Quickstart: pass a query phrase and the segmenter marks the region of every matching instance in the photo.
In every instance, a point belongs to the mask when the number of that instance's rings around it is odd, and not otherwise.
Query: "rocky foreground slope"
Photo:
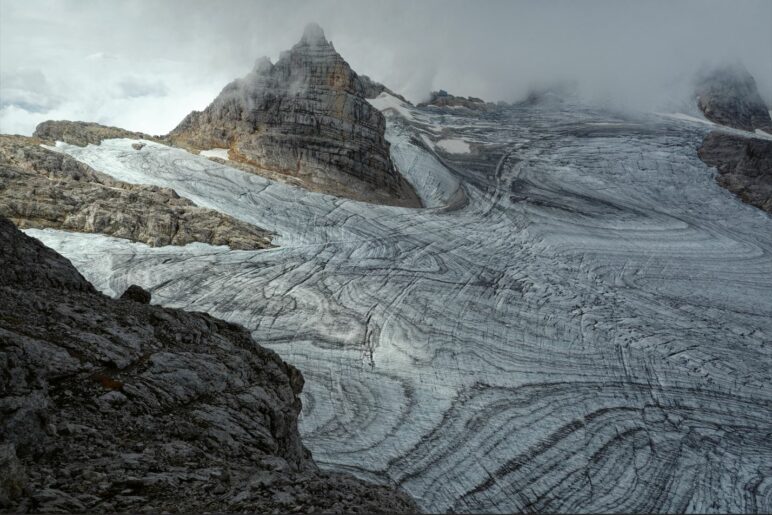
[[[97,292],[66,259],[21,232],[0,216],[0,509],[11,511],[254,511],[413,511],[416,507],[406,496],[388,488],[371,485],[346,475],[321,473],[300,441],[297,424],[303,378],[298,370],[282,361],[275,353],[256,344],[244,328],[205,315],[146,304],[149,296],[139,288],[129,289],[122,299],[113,300]]]
[[[235,249],[258,249],[270,247],[270,233],[226,215],[197,206],[189,200],[181,198],[172,189],[130,184],[116,180],[66,155],[39,146],[44,141],[39,138],[0,135],[0,215],[8,217],[21,228],[53,228],[71,231],[101,233],[145,243],[152,246],[179,245],[196,242],[230,246]],[[71,122],[42,123],[35,132],[48,140],[66,140],[83,144],[100,143],[102,138],[135,137],[135,133],[123,133],[121,129]],[[135,152],[142,152],[142,145],[137,143]]]
[[[308,189],[370,202],[416,207],[422,204],[412,187],[396,170],[389,155],[389,145],[384,136],[385,120],[382,114],[367,102],[365,94],[374,86],[367,80],[368,88],[326,39],[320,27],[312,24],[307,27],[300,42],[284,53],[275,64],[266,58],[260,59],[249,74],[228,84],[214,101],[202,112],[192,111],[168,136],[173,144],[197,150],[220,148],[229,149],[229,159],[252,166],[255,172],[276,179],[286,177],[297,180]]]

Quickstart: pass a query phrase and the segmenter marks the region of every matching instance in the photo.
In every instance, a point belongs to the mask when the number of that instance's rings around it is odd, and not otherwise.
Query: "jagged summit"
[[[415,207],[420,206],[420,201],[410,185],[397,172],[389,157],[389,145],[384,136],[385,122],[383,115],[365,100],[365,84],[327,40],[321,27],[309,23],[300,40],[275,63],[266,58],[259,59],[249,74],[228,84],[214,101],[202,112],[192,112],[168,135],[174,143],[195,149],[228,148],[230,159],[249,167],[255,172],[276,179],[285,179],[313,190],[371,202]]]
[[[304,30],[301,42],[310,45],[329,44],[326,38],[323,29],[316,23],[312,22],[307,24]]]

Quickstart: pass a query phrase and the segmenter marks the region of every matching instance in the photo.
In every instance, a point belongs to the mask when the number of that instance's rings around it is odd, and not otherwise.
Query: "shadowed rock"
[[[739,196],[742,201],[772,213],[772,141],[714,130],[705,137],[698,151],[699,158],[710,166],[716,167],[719,173],[716,179],[720,185]],[[772,134],[772,121],[768,110],[758,92],[754,78],[743,66],[736,64],[717,68],[699,77],[697,88],[697,105],[711,121],[734,128],[748,131],[761,130]]]
[[[137,285],[130,285],[123,293],[120,298],[122,300],[127,300],[144,304],[150,304],[151,300],[151,294],[139,286]]]

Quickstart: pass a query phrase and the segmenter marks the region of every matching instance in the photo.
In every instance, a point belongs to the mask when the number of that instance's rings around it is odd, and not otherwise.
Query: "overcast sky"
[[[168,132],[191,110],[204,108],[231,79],[248,73],[257,57],[265,55],[274,60],[299,39],[307,22],[318,21],[341,54],[358,73],[369,75],[415,101],[440,87],[456,94],[508,101],[522,99],[530,89],[565,80],[574,81],[585,100],[638,109],[661,109],[689,96],[689,82],[699,67],[726,60],[741,60],[754,76],[768,104],[772,99],[772,0],[638,1],[604,0],[564,1],[312,1],[83,0],[0,0],[0,133],[31,134],[36,124],[47,119],[73,119],[91,121],[157,134]]]

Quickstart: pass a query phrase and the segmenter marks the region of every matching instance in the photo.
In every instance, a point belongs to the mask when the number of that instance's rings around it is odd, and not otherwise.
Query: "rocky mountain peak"
[[[323,30],[317,23],[311,22],[305,28],[300,42],[309,45],[330,45],[326,38]]]
[[[194,149],[228,148],[230,160],[247,166],[251,171],[275,179],[286,180],[313,190],[369,202],[416,207],[422,205],[412,187],[397,171],[390,159],[388,143],[385,139],[385,120],[382,114],[366,101],[364,85],[358,76],[325,38],[323,30],[317,24],[308,24],[299,42],[272,64],[268,58],[259,59],[249,74],[228,84],[214,101],[202,112],[192,112],[168,135],[173,143]]]

